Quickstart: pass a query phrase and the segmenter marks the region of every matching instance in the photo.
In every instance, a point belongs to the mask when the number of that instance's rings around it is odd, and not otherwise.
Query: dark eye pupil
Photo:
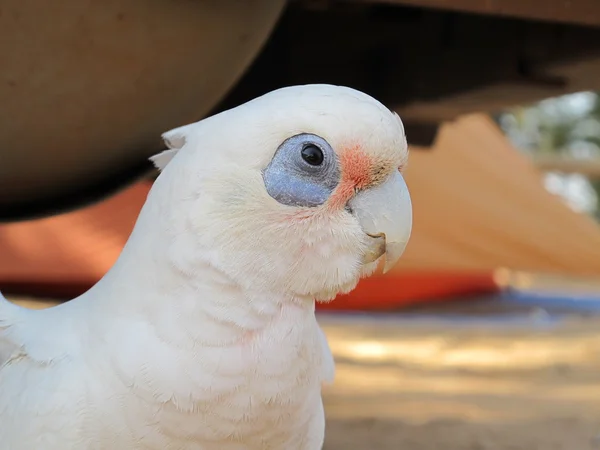
[[[302,158],[309,164],[315,166],[322,165],[324,157],[322,151],[315,145],[310,144],[303,147],[301,152]]]

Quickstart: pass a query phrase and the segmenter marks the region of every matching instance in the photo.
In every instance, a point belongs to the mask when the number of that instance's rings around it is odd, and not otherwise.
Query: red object
[[[460,296],[465,296],[498,292],[501,287],[495,282],[493,272],[477,273],[466,272],[430,271],[422,272],[390,273],[386,275],[375,276],[361,280],[357,288],[348,294],[338,296],[333,302],[317,304],[317,310],[341,311],[374,310],[392,310],[416,304],[429,303],[452,300]]]

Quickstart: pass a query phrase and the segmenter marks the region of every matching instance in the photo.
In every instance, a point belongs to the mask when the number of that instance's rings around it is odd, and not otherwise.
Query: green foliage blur
[[[545,100],[533,105],[516,107],[497,115],[495,119],[514,145],[532,157],[539,155],[550,154],[585,160],[600,160],[600,94],[593,92],[582,92]],[[580,176],[581,182],[587,185],[595,204],[586,211],[600,220],[600,178],[590,179]]]

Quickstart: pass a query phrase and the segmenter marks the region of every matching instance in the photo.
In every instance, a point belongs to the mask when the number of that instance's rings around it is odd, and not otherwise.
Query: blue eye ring
[[[263,179],[267,193],[278,202],[284,205],[299,207],[315,207],[324,204],[338,185],[341,176],[337,157],[332,147],[323,137],[310,133],[301,133],[285,139],[277,149],[271,161],[262,171]]]

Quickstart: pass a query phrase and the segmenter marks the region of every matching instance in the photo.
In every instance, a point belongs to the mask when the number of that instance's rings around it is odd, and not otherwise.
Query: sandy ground
[[[384,320],[348,319],[320,317],[337,362],[337,373],[334,385],[327,388],[324,395],[328,421],[326,450],[352,449],[461,450],[600,450],[600,318],[573,317],[559,324],[539,323],[534,316],[512,324],[481,320],[462,323],[447,320],[390,318]]]
[[[324,396],[328,425],[324,450],[600,450],[600,317],[574,315],[557,323],[547,321],[545,316],[525,315],[515,322],[493,320],[480,313],[478,317],[467,320],[451,320],[445,315],[379,317],[320,315],[319,320],[327,335],[337,363],[335,384],[325,388]],[[24,303],[32,308],[42,305],[34,301]]]

